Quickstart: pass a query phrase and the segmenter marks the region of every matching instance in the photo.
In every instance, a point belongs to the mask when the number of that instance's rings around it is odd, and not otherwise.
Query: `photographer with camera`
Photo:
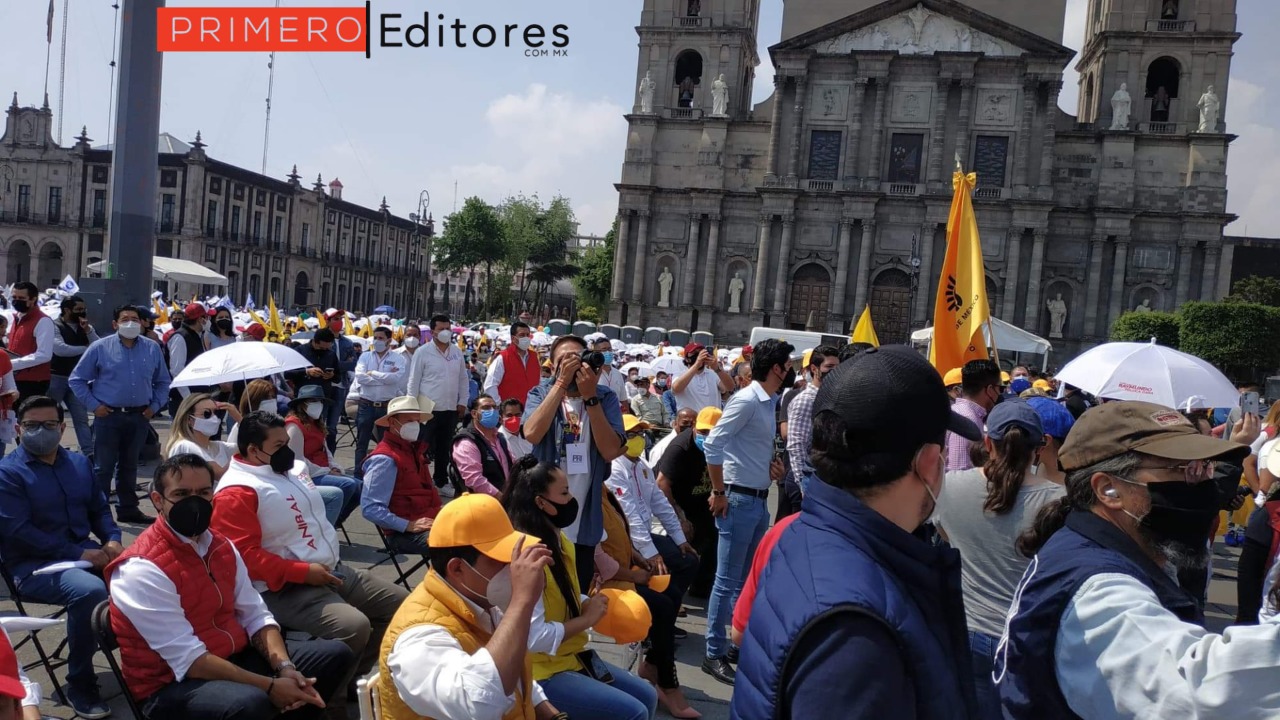
[[[719,360],[704,346],[698,343],[689,343],[684,350],[684,364],[688,368],[680,377],[675,380],[671,388],[676,401],[677,411],[688,408],[698,412],[705,407],[723,408],[722,396],[733,391],[736,387],[733,380],[725,370]]]
[[[609,388],[599,383],[599,373],[605,361],[601,353],[586,350],[585,340],[577,336],[566,335],[558,338],[551,347],[552,375],[529,391],[524,417],[524,436],[534,447],[533,454],[541,461],[559,465],[567,475],[572,499],[566,506],[564,516],[574,518],[561,529],[575,545],[578,557],[591,558],[603,536],[602,491],[610,472],[612,460],[623,454],[625,434],[617,395]],[[593,570],[591,562],[583,562],[576,567],[580,587],[590,587]]]

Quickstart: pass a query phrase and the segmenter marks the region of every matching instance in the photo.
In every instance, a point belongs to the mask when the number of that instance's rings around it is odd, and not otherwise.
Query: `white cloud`
[[[1265,89],[1261,87],[1237,76],[1230,78],[1225,119],[1228,131],[1239,136],[1229,149],[1228,178],[1228,210],[1241,218],[1227,227],[1228,234],[1280,237],[1280,207],[1274,200],[1280,193],[1280,165],[1273,160],[1280,156],[1280,131],[1272,124],[1268,124]]]
[[[1062,110],[1073,115],[1077,114],[1079,75],[1074,69],[1084,45],[1085,26],[1087,19],[1087,0],[1068,0],[1066,11],[1062,44],[1078,52],[1063,72],[1063,87],[1059,100],[1059,105]]]

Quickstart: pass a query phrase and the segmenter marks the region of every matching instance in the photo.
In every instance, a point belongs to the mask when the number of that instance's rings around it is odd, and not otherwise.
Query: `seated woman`
[[[560,530],[572,524],[578,514],[577,500],[570,493],[567,476],[558,466],[527,456],[518,463],[503,493],[502,502],[516,529],[536,537],[552,551],[554,562],[546,571],[548,577],[543,596],[545,622],[563,626],[563,639],[554,652],[536,653],[533,658],[534,678],[541,686],[552,704],[575,720],[648,720],[653,717],[657,702],[656,691],[645,682],[624,670],[608,664],[587,648],[587,631],[604,617],[608,600],[602,595],[582,596],[577,579],[575,548]],[[583,558],[582,562],[592,562],[592,558]]]
[[[361,485],[355,478],[345,476],[328,448],[326,440],[327,430],[325,419],[330,401],[320,385],[308,385],[300,389],[297,397],[289,403],[286,427],[289,439],[288,445],[297,458],[305,462],[313,482],[318,486],[338,487],[343,493],[343,502],[337,517],[329,517],[335,528],[340,527],[347,517],[359,504]]]
[[[181,454],[195,454],[209,463],[216,483],[224,474],[236,452],[236,447],[230,443],[211,439],[221,431],[222,421],[217,414],[221,410],[239,422],[240,414],[236,408],[226,403],[217,402],[207,393],[191,393],[180,403],[175,414],[168,441],[164,449],[164,456],[169,459]]]
[[[453,465],[461,480],[470,491],[488,494],[496,498],[500,496],[506,483],[514,460],[506,445],[505,439],[499,434],[500,414],[496,403],[489,395],[480,395],[470,404],[471,422],[457,433],[453,441],[452,452]]]

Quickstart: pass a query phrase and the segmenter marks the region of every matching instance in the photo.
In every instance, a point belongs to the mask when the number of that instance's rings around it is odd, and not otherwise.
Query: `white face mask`
[[[308,416],[312,419],[319,419],[323,412],[323,404],[319,402],[314,402],[306,404],[305,411]]]
[[[278,412],[278,404],[276,399],[272,398],[271,399],[267,399],[260,402],[257,407],[257,411],[262,412],[268,412],[274,414]]]
[[[374,351],[378,353],[384,353],[387,349],[387,345],[386,341],[380,340],[376,340],[373,344]]]
[[[531,342],[531,338],[525,337],[519,337],[516,342],[518,349],[522,351],[527,351],[530,346]]]
[[[451,330],[446,329],[435,334],[435,340],[443,344],[449,344],[453,338],[453,334]]]
[[[128,321],[118,324],[117,331],[120,336],[126,339],[136,339],[141,333],[141,324],[137,322]]]
[[[404,440],[408,442],[416,442],[419,436],[421,428],[420,423],[412,422],[401,426],[398,431],[399,436]]]
[[[193,429],[198,433],[207,437],[211,437],[217,434],[221,427],[221,420],[216,415],[208,418],[199,417],[194,419],[193,424]]]
[[[505,612],[510,604],[513,592],[509,565],[494,575],[489,581],[486,591],[486,599],[494,606]]]
[[[413,349],[417,348],[420,344],[420,339],[416,336],[407,336],[404,341],[404,345],[406,348]]]

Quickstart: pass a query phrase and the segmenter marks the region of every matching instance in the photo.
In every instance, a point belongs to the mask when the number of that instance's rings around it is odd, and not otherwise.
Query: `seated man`
[[[244,417],[238,429],[238,452],[215,492],[212,528],[234,542],[269,610],[284,626],[316,636],[344,641],[358,657],[354,674],[365,674],[376,660],[379,643],[386,626],[408,593],[398,586],[339,563],[337,532],[325,517],[322,500],[304,467],[289,448],[284,419],[271,413],[255,412]],[[335,706],[346,698],[338,697]]]
[[[472,402],[470,408],[470,423],[458,431],[454,438],[451,453],[453,462],[451,472],[456,472],[469,491],[499,497],[515,464],[514,459],[499,431],[501,415],[497,402],[485,394]]]
[[[93,660],[97,645],[91,624],[92,610],[108,596],[100,572],[122,552],[121,532],[111,517],[109,505],[95,478],[90,462],[84,455],[69,452],[59,446],[65,427],[61,410],[53,399],[38,395],[25,400],[18,412],[20,447],[0,461],[0,552],[24,599],[67,607],[68,662],[67,697],[76,713],[85,718],[105,718],[112,713],[99,694]],[[79,560],[93,564],[89,569],[74,568],[35,576],[34,570],[56,563]],[[93,541],[91,534],[104,544]]]
[[[365,485],[361,498],[362,515],[385,533],[392,548],[406,554],[425,554],[427,546],[427,533],[441,507],[441,501],[430,473],[430,464],[426,457],[427,442],[419,438],[423,421],[431,416],[431,409],[421,413],[420,401],[431,402],[424,396],[417,397],[407,396],[390,400],[386,415],[376,422],[385,429],[382,439],[365,460],[363,468]]]
[[[515,531],[498,500],[483,494],[466,494],[441,510],[429,539],[431,569],[393,619],[382,642],[378,691],[382,717],[391,720],[426,717],[442,720],[498,720],[506,718],[563,719],[533,679],[529,651],[532,616],[542,614],[539,606],[552,556],[549,549],[532,537]],[[508,582],[491,581],[505,571]]]
[[[289,708],[291,718],[316,718],[350,672],[356,658],[346,644],[336,640],[316,640],[286,644],[279,627],[251,583],[243,559],[226,537],[209,529],[212,514],[213,476],[208,463],[195,454],[179,454],[165,461],[155,472],[151,499],[162,521],[151,525],[105,572],[111,596],[111,626],[118,639],[125,684],[148,718],[266,720]]]

